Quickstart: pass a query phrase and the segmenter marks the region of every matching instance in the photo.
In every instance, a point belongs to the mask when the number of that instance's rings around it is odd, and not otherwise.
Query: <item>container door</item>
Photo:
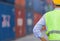
[[[26,0],[26,8],[28,9],[32,9],[33,7],[33,0]]]
[[[3,3],[0,3],[0,27],[1,31],[0,29],[1,36],[1,38],[0,36],[1,41],[3,41],[7,40],[5,41],[10,40],[15,38],[15,31],[14,33],[13,29],[15,25],[13,24],[15,24],[14,21],[14,12],[12,10],[14,7],[11,5]]]
[[[15,0],[15,4],[16,6],[20,6],[25,7],[26,3],[25,0]]]
[[[25,29],[26,31],[25,26],[25,9],[17,8],[16,6],[15,10],[16,14],[16,38],[22,37],[25,36],[25,32],[26,34]]]
[[[32,34],[33,30],[33,12],[31,11],[27,11],[26,9],[26,34],[29,35],[27,34]]]
[[[16,1],[14,0],[4,0],[9,3],[14,3]]]

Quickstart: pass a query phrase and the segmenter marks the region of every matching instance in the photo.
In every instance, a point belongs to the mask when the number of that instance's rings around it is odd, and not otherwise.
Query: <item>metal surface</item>
[[[13,9],[14,9],[14,6],[12,5],[7,4],[3,3],[0,3],[0,34],[1,38],[0,36],[0,41],[4,40],[13,39],[15,38],[15,31],[14,33],[13,29],[15,25],[14,20],[15,18],[13,17],[15,17]]]

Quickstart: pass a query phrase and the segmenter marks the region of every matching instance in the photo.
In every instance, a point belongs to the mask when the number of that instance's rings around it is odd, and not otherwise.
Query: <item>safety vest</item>
[[[55,10],[51,11],[45,14],[45,19],[47,28],[47,32],[46,32],[48,36],[48,39],[51,40],[60,40],[60,10]]]

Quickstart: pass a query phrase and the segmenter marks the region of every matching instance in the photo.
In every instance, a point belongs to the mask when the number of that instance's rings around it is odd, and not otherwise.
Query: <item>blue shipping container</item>
[[[33,9],[37,12],[44,14],[45,12],[45,10],[46,0],[33,0]]]
[[[14,3],[16,1],[14,0],[4,0],[9,3]]]
[[[33,6],[33,0],[26,0],[26,8],[31,8],[32,10]]]
[[[14,10],[14,6],[12,5],[0,2],[0,41],[6,41],[4,40],[8,41],[6,40],[14,39],[15,37],[15,31],[14,33],[13,29],[15,25],[15,21],[14,23],[15,17]]]
[[[2,0],[0,0],[0,1],[4,1]]]
[[[31,34],[33,31],[33,12],[31,11],[26,11],[26,34]]]

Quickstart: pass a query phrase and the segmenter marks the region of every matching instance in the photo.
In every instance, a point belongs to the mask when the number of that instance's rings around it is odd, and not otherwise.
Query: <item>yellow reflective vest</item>
[[[51,11],[45,14],[45,18],[47,29],[48,29],[46,33],[47,33],[49,40],[60,40],[60,10],[54,10],[52,11]]]

